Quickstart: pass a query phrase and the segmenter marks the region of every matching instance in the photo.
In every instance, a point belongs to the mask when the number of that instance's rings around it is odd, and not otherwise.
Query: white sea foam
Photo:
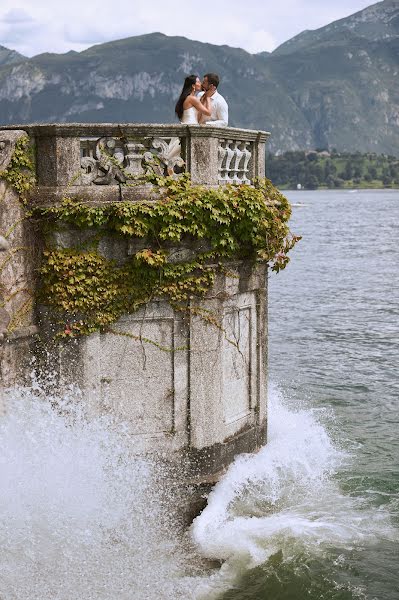
[[[225,561],[222,567],[209,576],[209,569],[200,576],[193,566],[200,563],[168,517],[168,478],[162,479],[158,464],[133,456],[128,431],[108,416],[86,418],[82,409],[84,401],[75,390],[67,391],[62,398],[45,396],[39,386],[16,389],[7,394],[5,415],[0,417],[0,598],[6,600],[153,600],[213,598],[247,569],[264,562],[274,553],[282,551],[285,561],[305,552],[322,553],[327,546],[344,547],[369,543],[382,536],[390,537],[392,532],[387,514],[383,510],[371,512],[358,501],[341,493],[335,474],[347,457],[334,446],[325,428],[310,409],[294,411],[286,407],[278,391],[272,390],[270,396],[268,445],[257,454],[239,456],[210,496],[207,508],[194,522],[191,533],[202,556]],[[195,570],[197,577],[187,576]]]
[[[130,451],[129,437],[121,425],[116,428],[110,417],[85,418],[75,391],[66,393],[62,398],[44,398],[38,386],[28,389],[19,389],[8,392],[6,400],[6,414],[0,418],[0,599],[5,600],[112,600],[190,598],[193,581],[187,583],[182,575],[185,558],[180,541],[171,529],[163,499],[159,475],[151,462],[133,457]]]
[[[362,501],[343,494],[335,477],[338,470],[350,458],[335,446],[318,416],[311,409],[293,411],[287,408],[279,391],[274,388],[270,392],[268,444],[256,455],[243,455],[238,458],[210,495],[207,507],[193,523],[192,535],[202,554],[208,557],[225,561],[221,571],[208,580],[198,597],[210,598],[232,583],[237,577],[248,569],[263,563],[274,554],[282,551],[285,560],[290,560],[297,554],[308,553],[321,554],[329,547],[343,547],[347,549],[356,545],[373,543],[382,538],[392,538],[395,534],[386,511],[371,511]]]

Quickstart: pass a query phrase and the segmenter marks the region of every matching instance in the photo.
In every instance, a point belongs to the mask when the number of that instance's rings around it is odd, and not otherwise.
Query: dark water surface
[[[227,592],[219,596],[224,599],[291,600],[342,600],[358,598],[366,600],[394,600],[399,599],[399,207],[399,191],[311,192],[287,192],[293,207],[291,230],[304,237],[292,253],[291,262],[283,273],[270,276],[269,305],[271,404],[270,443],[278,436],[285,418],[297,416],[290,434],[280,441],[280,449],[303,435],[297,454],[301,469],[292,465],[292,456],[280,465],[280,471],[291,470],[291,482],[296,498],[287,490],[280,494],[270,510],[258,508],[265,491],[254,492],[252,498],[252,519],[246,521],[247,531],[256,519],[258,530],[278,514],[284,522],[265,561],[252,559]],[[322,465],[336,453],[333,465],[325,468],[312,461],[316,452]],[[273,398],[280,395],[276,424],[273,420]],[[263,543],[268,546],[276,530],[265,530]],[[317,428],[318,423],[331,441],[331,449]],[[309,472],[316,473],[319,484],[315,486]],[[307,491],[300,492],[300,479],[306,483]],[[306,457],[306,444],[313,450]],[[306,417],[314,420],[306,425]],[[308,436],[303,433],[308,425]]]
[[[347,492],[365,494],[377,505],[389,503],[399,489],[399,191],[327,192],[293,192],[286,194],[294,205],[291,228],[303,236],[286,271],[270,279],[270,378],[279,382],[290,397],[309,398],[318,406],[333,407],[341,431],[338,435],[340,441],[348,439],[350,445],[356,444],[356,459],[353,473],[347,473],[341,483]]]
[[[386,504],[394,522],[398,527],[399,466],[399,191],[365,191],[361,192],[289,193],[291,203],[304,203],[303,207],[293,207],[292,228],[304,235],[290,266],[282,276],[270,279],[270,363],[271,377],[281,382],[290,398],[310,397],[315,405],[333,407],[340,430],[334,437],[356,448],[352,469],[339,473],[341,487],[344,492],[364,499],[377,510]],[[399,598],[399,555],[398,542],[392,543],[381,541],[374,547],[361,550],[351,559],[366,597],[391,600]]]

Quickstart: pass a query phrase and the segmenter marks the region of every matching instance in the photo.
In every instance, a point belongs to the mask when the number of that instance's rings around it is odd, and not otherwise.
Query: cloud
[[[253,53],[257,53],[263,51],[271,51],[277,46],[276,41],[274,37],[268,32],[264,30],[253,31],[250,37],[246,43],[246,48],[249,52]]]
[[[69,24],[64,27],[64,40],[67,42],[71,42],[73,46],[74,44],[84,45],[88,44],[90,45],[110,40],[109,34],[106,30],[102,31],[96,26],[90,24],[87,26],[84,24]]]
[[[39,39],[46,36],[46,27],[32,17],[29,13],[22,9],[17,8],[6,11],[4,15],[0,16],[0,43],[18,51],[24,55],[29,54],[32,46]]]
[[[179,0],[133,0],[129,3],[124,0],[84,0],[71,0],[61,3],[50,0],[16,0],[1,0],[0,11],[0,43],[30,56],[43,52],[66,52],[72,50],[80,51],[94,44],[157,31],[173,36],[183,36],[191,39],[214,44],[241,47],[250,52],[270,51],[283,42],[306,29],[315,29],[364,8],[374,0],[336,0],[332,3],[315,0],[282,0],[272,3],[261,0],[201,0],[200,4],[192,2],[183,3]]]
[[[4,23],[9,24],[20,24],[31,23],[34,19],[26,12],[22,9],[16,8],[8,11],[5,14],[0,20]]]

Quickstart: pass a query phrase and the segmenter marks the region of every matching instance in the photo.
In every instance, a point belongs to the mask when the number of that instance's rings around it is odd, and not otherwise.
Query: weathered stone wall
[[[25,211],[18,194],[10,184],[0,177],[0,377],[1,385],[5,387],[25,380],[29,370],[27,366],[31,357],[31,349],[35,332],[33,298],[36,260],[38,255],[37,242],[30,223],[25,219]],[[0,173],[6,169],[9,165],[17,140],[26,135],[24,131],[0,131]]]
[[[68,340],[56,346],[52,352],[52,367],[58,369],[61,386],[77,381],[90,411],[94,413],[110,412],[130,427],[137,452],[157,451],[170,456],[177,451],[184,452],[189,460],[191,474],[201,476],[215,475],[226,467],[237,453],[254,451],[266,440],[266,408],[267,330],[267,270],[265,266],[251,267],[242,263],[228,265],[228,274],[219,275],[207,298],[192,304],[191,308],[209,312],[223,327],[211,324],[193,311],[187,315],[173,311],[166,301],[155,301],[133,315],[123,317],[113,326],[114,333],[98,333],[79,339]]]

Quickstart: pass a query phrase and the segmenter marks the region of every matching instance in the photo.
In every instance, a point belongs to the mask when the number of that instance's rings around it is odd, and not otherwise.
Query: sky
[[[305,29],[316,29],[360,10],[376,2],[372,0],[200,0],[194,1],[187,0],[86,0],[0,0],[0,45],[13,49],[29,57],[44,52],[64,53],[70,50],[81,51],[95,44],[158,31],[170,36],[177,35],[209,43],[243,48],[249,52],[271,51],[279,45]]]

